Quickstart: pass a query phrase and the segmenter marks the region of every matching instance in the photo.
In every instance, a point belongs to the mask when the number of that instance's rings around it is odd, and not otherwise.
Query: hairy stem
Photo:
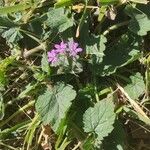
[[[35,53],[40,51],[44,51],[46,48],[46,42],[41,43],[39,46],[38,46],[34,48],[29,50],[30,51],[25,51],[23,55],[24,58],[27,58]]]

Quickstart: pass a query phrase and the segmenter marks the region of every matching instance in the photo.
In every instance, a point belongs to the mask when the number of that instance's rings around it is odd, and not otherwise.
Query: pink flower
[[[56,62],[62,62],[62,58],[64,61],[64,58],[68,58],[66,57],[70,56],[78,58],[76,57],[80,51],[81,53],[83,49],[79,47],[79,44],[73,41],[72,41],[65,43],[63,41],[59,44],[56,44],[54,45],[54,49],[48,52],[48,61],[52,64],[50,65],[56,66],[60,64]]]
[[[69,53],[70,51],[70,56],[71,56],[75,57],[80,51],[81,53],[83,49],[79,47],[78,48],[79,44],[74,42],[75,41],[72,41],[68,43]]]
[[[67,47],[67,44],[62,41],[60,44],[55,44],[54,47],[56,48],[56,52],[59,53],[64,53]]]
[[[52,51],[48,52],[48,61],[52,63],[53,64],[57,62],[58,60],[58,58],[55,50],[50,50]]]

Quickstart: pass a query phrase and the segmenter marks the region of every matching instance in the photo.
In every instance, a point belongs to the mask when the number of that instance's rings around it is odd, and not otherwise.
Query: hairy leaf
[[[44,124],[48,124],[50,123],[54,131],[57,131],[61,123],[62,119],[64,119],[68,110],[71,105],[71,101],[75,98],[76,94],[76,92],[71,88],[74,88],[70,85],[65,85],[64,83],[60,83],[56,85],[51,89],[47,88],[46,92],[42,95],[38,97],[38,99],[36,103],[36,109],[38,113],[39,113]]]
[[[95,57],[96,61],[95,59],[96,63],[100,63],[102,60],[104,55],[105,45],[105,44],[107,41],[106,36],[105,38],[102,34],[101,36],[95,37],[96,36],[89,37],[88,44],[87,42],[86,49],[86,53],[92,55],[92,57]]]
[[[124,87],[125,90],[129,95],[132,99],[138,99],[138,98],[140,95],[141,94],[144,92],[145,86],[143,78],[140,73],[136,73],[136,74],[130,77],[131,81],[131,83]]]
[[[114,44],[113,42],[112,45],[108,46],[108,47],[105,51],[105,55],[101,64],[97,64],[97,74],[102,75],[102,76],[109,75],[115,72],[117,69],[122,67],[126,65],[131,63],[136,60],[141,56],[139,42],[141,41],[138,37],[131,35],[123,35],[119,41]]]
[[[5,39],[10,43],[14,43],[15,41],[15,43],[19,41],[19,40],[23,38],[22,34],[20,33],[19,28],[10,28],[9,30],[5,31],[2,35],[3,38],[7,38]]]
[[[129,5],[126,9],[127,14],[131,17],[130,23],[129,25],[129,29],[133,32],[141,36],[142,36],[146,35],[149,30],[150,32],[150,25],[149,27],[150,21],[150,19],[148,15],[149,14],[149,10],[146,11],[148,12],[141,12],[143,11],[141,8],[141,10],[137,8],[134,8],[130,6]]]
[[[92,108],[87,109],[83,117],[84,127],[84,131],[88,133],[95,133],[97,135],[97,139],[100,141],[103,140],[104,137],[108,136],[109,133],[111,133],[114,127],[113,128],[113,124],[115,120],[114,106],[112,101],[112,97],[111,97],[104,99],[95,104],[96,105]]]
[[[52,30],[62,32],[69,28],[70,27],[74,26],[73,25],[73,20],[72,18],[68,18],[67,15],[67,13],[66,15],[63,8],[58,8],[56,9],[50,9],[48,13],[47,14],[48,19],[45,21],[46,26],[50,27],[51,29]]]
[[[90,55],[95,62],[96,63],[101,63],[103,59],[104,55],[105,48],[106,48],[105,44],[107,41],[106,37],[102,35],[98,36],[92,35],[94,34],[90,35],[88,31],[89,29],[89,22],[85,22],[87,23],[84,23],[82,28],[85,30],[81,30],[80,37],[80,39],[84,49],[86,50],[86,54]]]

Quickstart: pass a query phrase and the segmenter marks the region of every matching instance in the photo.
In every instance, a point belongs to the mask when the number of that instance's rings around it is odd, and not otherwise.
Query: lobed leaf
[[[102,75],[102,76],[109,75],[115,72],[117,69],[129,64],[136,60],[141,56],[139,43],[141,40],[140,38],[133,35],[127,34],[129,35],[123,35],[118,42],[107,47],[107,49],[105,51],[105,55],[101,64],[95,64],[97,68],[97,74]]]
[[[129,25],[129,30],[130,30],[138,35],[142,36],[147,35],[147,32],[150,31],[150,25],[149,27],[150,21],[149,15],[148,17],[150,6],[146,6],[149,7],[149,9],[145,9],[145,7],[143,8],[144,7],[140,7],[143,9],[134,8],[130,6],[129,6],[127,7],[126,8],[126,12],[131,18]],[[147,11],[142,10],[144,9]]]
[[[84,114],[83,118],[84,126],[84,131],[88,133],[95,133],[97,135],[97,139],[100,141],[103,140],[104,137],[108,136],[109,133],[111,133],[114,127],[113,128],[113,124],[115,121],[114,105],[112,101],[112,97],[111,97],[104,99],[95,104],[96,105],[92,108],[87,109],[85,113]]]
[[[140,95],[141,94],[144,92],[145,86],[143,78],[141,74],[140,73],[136,73],[136,74],[130,77],[131,81],[131,83],[124,87],[125,90],[129,95],[132,99],[138,99],[138,98]]]
[[[72,18],[68,18],[67,15],[67,13],[66,15],[63,8],[56,8],[58,9],[51,8],[47,14],[47,18],[48,17],[46,21],[44,22],[46,26],[50,27],[52,29],[50,30],[62,32],[69,28],[70,27],[74,26],[73,25],[73,20]]]
[[[15,27],[13,28],[11,28],[3,33],[2,36],[4,38],[10,43],[15,43],[22,39],[23,37],[23,36],[19,30],[19,28]]]
[[[76,94],[75,90],[71,89],[74,88],[70,85],[66,85],[63,83],[58,83],[51,89],[47,88],[47,89],[44,94],[39,96],[36,103],[36,109],[40,116],[41,116],[41,120],[42,120],[44,124],[51,124],[52,127],[55,132],[57,132],[60,124],[61,124],[63,118],[64,119],[66,115],[66,114],[69,109],[71,105],[71,101],[76,98]]]

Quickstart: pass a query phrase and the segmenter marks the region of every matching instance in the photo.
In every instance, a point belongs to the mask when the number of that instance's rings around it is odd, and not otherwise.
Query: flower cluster
[[[73,41],[68,42],[64,43],[63,40],[61,43],[57,44],[54,45],[54,49],[52,49],[52,50],[48,52],[48,61],[53,65],[57,63],[58,62],[59,62],[61,56],[65,56],[66,58],[66,56],[73,57],[73,58],[77,57],[78,53],[81,52],[82,52],[82,48],[79,47],[79,44]]]

